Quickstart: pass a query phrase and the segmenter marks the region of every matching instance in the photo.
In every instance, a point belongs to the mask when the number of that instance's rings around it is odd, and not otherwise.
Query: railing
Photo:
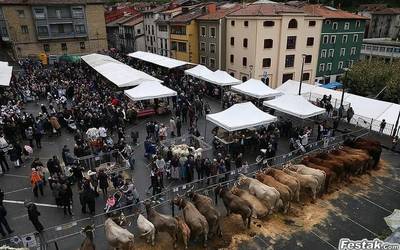
[[[351,123],[357,126],[369,129],[371,131],[379,132],[380,131],[380,127],[381,121],[379,120],[374,119],[354,114],[350,122]],[[391,136],[393,134],[395,127],[395,125],[390,123],[386,123],[385,127],[382,132],[383,134]],[[397,128],[396,134],[400,133],[399,132]]]
[[[309,92],[307,93],[303,93],[302,96],[309,100],[311,102],[316,103],[318,99],[320,102],[324,96],[319,94]],[[332,97],[331,101],[332,107],[336,109],[340,108],[341,99],[335,98]],[[345,101],[343,101],[343,106],[345,111],[346,110],[350,107],[350,103]]]
[[[128,164],[126,164],[126,160],[122,153],[117,150],[114,150],[109,152],[103,153],[93,154],[77,158],[80,165],[86,169],[94,169],[102,165],[109,163],[115,167],[113,167],[105,171],[109,174],[125,170],[129,168]]]

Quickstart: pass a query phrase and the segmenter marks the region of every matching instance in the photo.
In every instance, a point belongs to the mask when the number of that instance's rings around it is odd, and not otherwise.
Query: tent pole
[[[206,114],[204,119],[205,121],[204,137],[204,141],[206,142],[207,130],[207,125]]]

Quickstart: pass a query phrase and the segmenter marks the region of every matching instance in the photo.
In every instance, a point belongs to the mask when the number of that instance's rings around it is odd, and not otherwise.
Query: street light
[[[301,95],[301,91],[303,78],[303,73],[305,60],[306,54],[302,54],[302,59],[301,74],[300,79],[299,90],[298,95]]]
[[[347,74],[349,70],[350,72],[350,69],[348,68],[343,68],[343,69],[345,72],[344,78],[342,82],[342,93],[341,97],[340,108],[343,109],[343,104],[344,98],[345,88],[347,80]]]
[[[250,74],[250,80],[252,77],[252,71],[254,67],[253,65],[249,65],[250,72],[249,76]]]

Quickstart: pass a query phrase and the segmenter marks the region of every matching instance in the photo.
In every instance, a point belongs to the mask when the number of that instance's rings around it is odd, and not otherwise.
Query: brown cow
[[[325,167],[329,169],[335,173],[336,180],[339,181],[343,178],[344,172],[343,164],[340,162],[324,159],[314,156],[309,156],[307,160],[315,164]]]
[[[333,181],[336,177],[336,174],[330,169],[324,166],[317,164],[314,163],[310,161],[310,157],[309,156],[305,156],[302,160],[302,161],[300,162],[308,167],[321,170],[326,174],[326,176],[324,188],[324,192],[327,193],[329,190],[329,186]]]
[[[265,174],[261,172],[257,172],[256,175],[256,179],[263,183],[276,189],[277,189],[280,194],[280,198],[282,199],[283,203],[283,207],[284,213],[287,213],[290,208],[290,202],[293,198],[293,194],[291,189],[286,185],[281,183],[271,176]]]
[[[296,178],[289,175],[285,173],[281,170],[276,169],[272,168],[267,168],[269,169],[264,170],[264,173],[270,175],[279,182],[287,186],[291,189],[292,193],[296,199],[297,202],[301,201],[300,200],[300,183]]]
[[[249,191],[242,189],[239,188],[235,186],[233,187],[232,187],[231,191],[234,195],[238,196],[247,202],[248,202],[248,205],[252,207],[253,213],[253,218],[261,218],[265,217],[269,214],[269,210],[266,205],[263,204],[256,196],[252,195]]]
[[[316,196],[318,191],[319,183],[317,178],[311,175],[307,175],[298,173],[290,170],[291,169],[286,168],[282,170],[284,171],[284,172],[298,179],[300,183],[300,185],[303,190],[308,189],[310,189],[312,194],[312,198],[314,202],[316,200]]]

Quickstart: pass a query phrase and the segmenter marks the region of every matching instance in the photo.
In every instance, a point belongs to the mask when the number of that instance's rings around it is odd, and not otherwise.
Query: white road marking
[[[359,197],[374,205],[379,208],[380,208],[385,211],[389,213],[391,213],[393,212],[380,205],[374,202],[362,195],[355,194],[355,196]]]
[[[391,188],[391,187],[385,185],[375,181],[376,185],[377,183],[378,185],[390,190],[399,194],[400,194],[400,192],[396,190]]]
[[[38,206],[47,207],[58,208],[57,205],[50,204],[40,203],[33,203]],[[22,204],[23,206],[24,202],[24,201],[8,200],[4,200],[2,201],[6,203],[17,204]]]
[[[21,178],[29,178],[29,176],[23,175],[8,174],[4,174],[4,176],[16,177]]]
[[[312,230],[309,231],[319,239],[325,243],[330,246],[334,249],[337,249],[337,247],[336,247],[329,242],[325,240]]]
[[[17,216],[10,219],[14,220],[21,219],[29,216],[27,215],[29,214],[23,214],[25,215]]]
[[[7,192],[4,194],[9,194],[18,192],[23,191],[29,189],[31,189],[31,187],[28,187],[20,189]]]

